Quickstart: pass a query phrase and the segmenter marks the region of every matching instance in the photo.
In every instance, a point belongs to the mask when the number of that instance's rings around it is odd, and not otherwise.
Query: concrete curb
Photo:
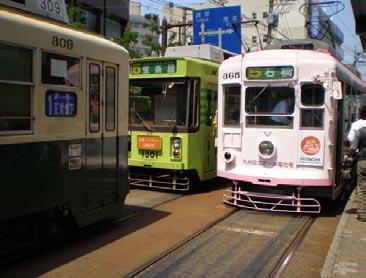
[[[330,247],[327,255],[326,260],[323,266],[320,278],[327,278],[332,277],[335,261],[338,254],[338,251],[343,232],[350,216],[350,215],[344,212],[343,213],[341,219],[337,227],[337,229]],[[350,200],[348,201],[344,211],[350,210],[353,202],[354,202],[356,194],[356,189],[355,189],[352,194]]]

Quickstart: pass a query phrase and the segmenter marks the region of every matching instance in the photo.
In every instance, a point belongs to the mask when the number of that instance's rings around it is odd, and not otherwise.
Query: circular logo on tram
[[[303,152],[307,155],[313,155],[317,154],[320,150],[321,144],[319,140],[316,137],[312,136],[306,136],[301,142],[301,148]]]

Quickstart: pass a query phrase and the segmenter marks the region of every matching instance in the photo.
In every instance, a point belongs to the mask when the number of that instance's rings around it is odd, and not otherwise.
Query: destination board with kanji
[[[177,69],[176,61],[174,60],[168,60],[164,61],[149,61],[134,63],[131,64],[131,74],[135,75],[144,74],[169,74],[176,73]]]
[[[270,67],[248,67],[246,70],[246,75],[247,79],[253,80],[254,79],[291,79],[294,75],[294,67],[290,66],[272,66]]]

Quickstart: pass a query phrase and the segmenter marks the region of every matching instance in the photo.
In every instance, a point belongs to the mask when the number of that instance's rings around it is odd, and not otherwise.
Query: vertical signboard
[[[0,0],[0,4],[11,7],[26,11],[32,13],[66,23],[69,23],[69,21],[65,3],[65,0]]]

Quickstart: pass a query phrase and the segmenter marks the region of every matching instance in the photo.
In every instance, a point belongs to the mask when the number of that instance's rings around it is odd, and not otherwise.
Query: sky
[[[349,0],[339,0],[344,4],[345,8],[344,10],[336,14],[331,17],[332,21],[341,29],[344,35],[344,43],[342,46],[344,56],[343,57],[343,62],[347,64],[352,64],[354,61],[355,52],[362,52],[362,46],[359,37],[355,33],[355,24],[354,17],[351,5]],[[177,5],[187,6],[191,6],[193,4],[208,2],[208,0],[145,0],[141,0],[143,14],[148,13],[152,13],[159,14],[162,6],[172,2]],[[363,79],[366,79],[366,59],[364,57],[365,63],[358,63],[358,68],[362,75],[363,75]],[[327,12],[331,13],[332,9],[328,8]],[[248,1],[255,1],[253,0],[245,0]],[[324,0],[327,1],[334,1],[332,0]],[[137,0],[130,0],[133,1],[139,1]]]

